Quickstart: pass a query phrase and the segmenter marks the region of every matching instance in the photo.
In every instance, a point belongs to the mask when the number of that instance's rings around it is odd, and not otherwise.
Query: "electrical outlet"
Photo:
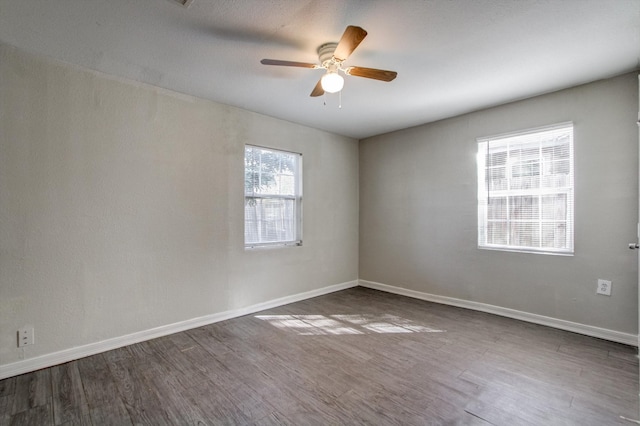
[[[608,280],[600,279],[598,279],[597,288],[597,294],[601,294],[603,295],[610,296],[611,294],[612,286],[612,282]]]
[[[18,330],[18,347],[22,347],[28,345],[32,345],[35,343],[34,332],[34,327],[23,327]]]

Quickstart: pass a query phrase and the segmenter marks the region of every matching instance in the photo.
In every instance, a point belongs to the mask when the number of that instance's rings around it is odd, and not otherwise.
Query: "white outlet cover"
[[[612,286],[612,282],[608,280],[600,279],[598,279],[597,288],[597,292],[595,293],[608,296],[612,295],[611,294]]]
[[[29,326],[18,329],[18,347],[24,347],[22,346],[32,345],[35,343],[34,334],[34,328]]]

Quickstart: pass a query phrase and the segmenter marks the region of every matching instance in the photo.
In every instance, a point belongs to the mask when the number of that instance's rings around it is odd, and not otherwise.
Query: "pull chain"
[[[341,97],[342,91],[340,91],[339,94],[339,109],[343,108],[342,107],[341,100],[342,102],[342,95]]]

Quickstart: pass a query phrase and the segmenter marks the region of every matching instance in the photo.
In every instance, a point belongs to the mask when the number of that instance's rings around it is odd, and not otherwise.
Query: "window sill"
[[[245,245],[244,249],[250,251],[255,250],[274,249],[292,247],[302,247],[302,242],[300,241],[298,242],[269,243],[249,245]]]
[[[503,252],[522,253],[530,254],[547,255],[557,256],[572,257],[574,256],[574,252],[547,251],[540,250],[524,249],[510,248],[498,247],[478,246],[477,248],[480,250],[495,251]]]

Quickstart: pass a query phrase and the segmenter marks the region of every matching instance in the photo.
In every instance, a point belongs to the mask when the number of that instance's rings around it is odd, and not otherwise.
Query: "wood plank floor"
[[[594,425],[631,424],[620,417],[638,419],[638,360],[635,348],[479,312],[435,304],[361,288],[354,288],[96,355],[54,367],[0,381],[0,425],[126,425],[130,424],[215,425],[225,424],[290,425],[367,424],[500,425]]]

